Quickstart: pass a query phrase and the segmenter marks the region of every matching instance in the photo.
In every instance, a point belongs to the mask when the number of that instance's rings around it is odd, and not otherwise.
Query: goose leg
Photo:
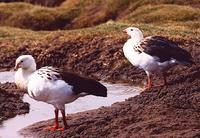
[[[161,77],[162,75],[162,81],[157,84],[156,87],[164,86],[167,85],[166,74],[162,72]]]
[[[151,76],[149,72],[146,72],[147,76],[147,84],[146,89],[150,89],[152,86]]]
[[[55,115],[55,119],[54,126],[47,128],[48,130],[52,131],[57,130],[59,126],[58,123],[58,116],[59,110],[57,109],[54,110]]]
[[[65,110],[61,110],[62,117],[63,121],[63,127],[56,130],[62,130],[60,131],[66,130],[68,126],[66,121]]]

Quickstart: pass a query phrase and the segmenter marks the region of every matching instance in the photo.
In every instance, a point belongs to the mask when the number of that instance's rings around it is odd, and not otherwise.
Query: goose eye
[[[133,31],[133,29],[129,29],[132,31]]]
[[[21,64],[23,61],[22,59]]]

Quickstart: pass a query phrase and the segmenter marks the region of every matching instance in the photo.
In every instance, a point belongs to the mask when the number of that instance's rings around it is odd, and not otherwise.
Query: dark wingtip
[[[193,66],[191,65],[196,65],[196,64],[192,59],[187,61],[181,62],[183,66],[184,65],[188,67]]]
[[[102,95],[100,96],[104,97],[107,97],[107,89],[104,85],[103,87],[104,87],[101,91]]]
[[[100,84],[101,85],[97,88],[95,93],[94,94],[94,95],[103,97],[107,97],[107,89],[104,85]]]
[[[89,83],[90,81],[90,86],[91,87],[87,88],[87,92],[90,94],[97,96],[103,97],[107,97],[107,89],[104,85],[99,82],[94,80],[90,80]]]

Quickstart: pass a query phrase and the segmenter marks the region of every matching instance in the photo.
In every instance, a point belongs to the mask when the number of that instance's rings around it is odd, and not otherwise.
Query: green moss
[[[41,38],[41,36],[43,36],[49,32],[43,31],[38,32],[25,29],[22,29],[10,27],[0,27],[0,40],[23,40],[21,41],[27,40],[31,40]]]
[[[134,26],[139,28],[144,31],[145,36],[152,35],[159,35],[166,36],[174,38],[178,38],[181,37],[184,39],[188,39],[192,38],[195,39],[199,39],[200,37],[200,29],[189,29],[186,27],[182,27],[174,25],[168,26],[162,25],[164,26],[160,26],[149,24],[134,24],[122,23],[114,22],[111,22],[103,24],[93,27],[86,28],[82,29],[70,30],[49,31],[33,31],[25,29],[21,29],[10,27],[0,27],[0,38],[1,40],[10,39],[8,40],[14,39],[24,41],[29,40],[46,39],[44,38],[49,37],[53,38],[57,36],[61,36],[65,38],[66,39],[71,39],[73,40],[96,36],[106,36],[114,38],[127,38],[127,36],[123,34],[122,30],[130,26]]]
[[[149,6],[144,6],[138,9],[134,12],[126,17],[125,18],[124,20],[131,23],[131,22],[146,23],[163,23],[171,21],[175,21],[179,22],[184,21],[196,21],[200,19],[200,10],[190,7],[186,6],[170,5],[161,5],[157,6],[147,5]]]

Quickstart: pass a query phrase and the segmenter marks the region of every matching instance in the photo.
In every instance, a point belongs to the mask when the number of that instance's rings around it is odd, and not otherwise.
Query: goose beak
[[[15,65],[14,70],[15,71],[16,71],[20,68],[21,68],[20,64],[19,63]]]
[[[126,28],[125,30],[124,28],[123,33],[127,33]]]

